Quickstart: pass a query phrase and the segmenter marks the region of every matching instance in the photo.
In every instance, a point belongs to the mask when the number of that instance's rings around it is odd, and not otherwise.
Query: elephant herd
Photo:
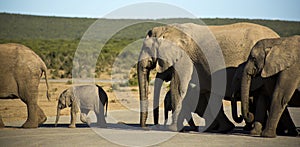
[[[276,131],[281,130],[289,135],[298,135],[297,130],[291,118],[287,109],[287,105],[292,106],[299,106],[299,91],[297,90],[300,85],[300,68],[299,64],[300,48],[300,36],[282,37],[269,28],[260,25],[249,23],[241,23],[219,26],[205,26],[188,23],[184,24],[173,24],[165,26],[155,27],[148,32],[143,44],[140,54],[137,70],[138,74],[140,98],[140,123],[142,127],[147,127],[146,123],[148,112],[149,72],[156,69],[157,72],[154,85],[154,100],[153,104],[154,110],[154,123],[158,124],[159,96],[163,81],[170,81],[170,96],[171,106],[165,106],[168,110],[172,110],[172,122],[168,129],[175,131],[182,131],[184,118],[192,125],[190,112],[194,112],[205,119],[206,129],[207,132],[227,132],[232,130],[234,126],[224,113],[222,99],[231,100],[232,104],[233,119],[239,123],[244,119],[252,135],[257,135],[267,137],[276,137]],[[242,104],[242,117],[237,116],[237,102],[239,99]]]
[[[170,90],[165,99],[165,112],[172,110],[172,123],[167,127],[173,131],[182,131],[185,118],[191,127],[197,130],[190,112],[194,112],[205,119],[205,131],[224,133],[231,131],[235,126],[226,116],[223,109],[223,99],[231,101],[233,119],[238,123],[245,121],[251,135],[269,137],[274,137],[280,133],[297,136],[298,132],[290,116],[287,106],[299,106],[299,91],[297,90],[300,85],[300,36],[282,37],[268,27],[250,23],[238,23],[220,26],[207,26],[190,23],[183,24],[173,24],[155,27],[148,31],[143,43],[137,65],[137,70],[140,100],[140,124],[142,128],[147,128],[146,122],[148,114],[149,75],[151,70],[157,70],[154,86],[153,108],[154,124],[158,124],[159,104],[159,97],[163,81],[170,81]],[[19,98],[27,105],[28,117],[22,128],[34,128],[46,121],[46,117],[42,110],[37,104],[39,80],[44,72],[47,88],[47,96],[49,100],[46,66],[40,57],[31,50],[23,45],[10,43],[0,45],[0,98]],[[69,127],[75,127],[76,113],[80,111],[80,120],[90,125],[90,121],[86,116],[89,111],[94,111],[97,115],[97,123],[102,127],[106,127],[104,112],[104,105],[108,104],[107,96],[104,90],[98,85],[86,85],[84,86],[74,86],[62,92],[58,101],[56,125],[59,119],[60,110],[66,107],[71,107],[71,123]],[[237,108],[237,101],[241,101],[242,116],[238,116]],[[1,117],[0,119],[0,127],[4,127]]]

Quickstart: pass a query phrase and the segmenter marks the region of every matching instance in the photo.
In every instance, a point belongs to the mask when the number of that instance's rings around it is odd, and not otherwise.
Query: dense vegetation
[[[200,19],[186,19],[188,18],[174,19],[146,20],[111,19],[72,18],[52,17],[31,16],[25,15],[0,13],[0,43],[5,43],[12,42],[24,44],[34,50],[45,62],[48,68],[51,69],[52,78],[64,78],[72,76],[73,60],[74,56],[82,37],[89,27],[97,21],[107,25],[108,26],[116,26],[128,23],[136,23],[136,24],[125,27],[112,36],[109,40],[97,40],[91,52],[96,54],[98,47],[104,46],[103,47],[97,61],[95,75],[97,77],[103,72],[111,72],[111,67],[115,60],[116,56],[121,52],[124,47],[137,40],[143,38],[149,29],[155,26],[162,25],[162,23],[169,23],[174,22],[178,23],[187,22],[201,23]],[[270,27],[274,30],[281,36],[289,36],[297,34],[300,34],[300,22],[273,20],[261,20],[239,19],[223,19],[217,18],[215,19],[201,19],[206,25],[218,25],[229,24],[237,22],[250,22],[259,24]],[[95,31],[95,37],[99,37],[99,33],[104,34],[108,33],[102,30],[102,32]],[[89,57],[83,56],[81,58],[87,58]],[[108,28],[103,30],[110,30]]]

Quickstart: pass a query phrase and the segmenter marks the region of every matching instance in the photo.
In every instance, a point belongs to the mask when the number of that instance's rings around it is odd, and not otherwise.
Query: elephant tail
[[[51,96],[49,92],[48,75],[47,77],[47,68],[45,64],[43,64],[41,68],[43,73],[44,73],[46,86],[47,90],[46,89],[46,94],[48,101],[52,101],[50,99]]]
[[[108,105],[108,99],[106,102],[106,106],[105,117],[107,117],[107,113]]]

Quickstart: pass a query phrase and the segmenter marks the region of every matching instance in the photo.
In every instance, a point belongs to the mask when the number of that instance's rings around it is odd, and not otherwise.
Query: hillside
[[[49,69],[51,69],[52,78],[60,78],[71,77],[71,73],[73,57],[81,38],[85,32],[97,19],[85,18],[71,18],[35,16],[15,14],[0,13],[0,43],[15,42],[23,44],[33,49],[36,53],[42,57]],[[152,23],[140,23],[124,28],[112,37],[105,45],[97,62],[97,69],[96,67],[97,77],[102,72],[110,72],[109,70],[113,63],[115,58],[124,47],[136,40],[144,37],[147,30],[155,26],[161,25],[160,22],[165,23],[175,22],[179,23],[186,22],[200,23],[198,19],[190,19],[182,18],[180,19],[170,19],[148,20],[139,20],[140,21],[152,21]],[[250,22],[259,24],[270,27],[274,30],[281,36],[289,36],[297,34],[300,34],[300,22],[273,20],[261,20],[239,19],[225,19],[217,18],[215,19],[201,19],[206,25],[218,25],[229,24],[237,22]],[[138,20],[118,19],[100,19],[101,22],[111,25],[121,24],[125,22],[136,22]]]

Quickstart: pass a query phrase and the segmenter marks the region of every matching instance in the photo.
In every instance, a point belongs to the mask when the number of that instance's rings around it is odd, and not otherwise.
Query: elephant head
[[[251,83],[255,77],[267,78],[272,76],[288,68],[295,63],[296,58],[297,54],[294,50],[288,48],[290,47],[289,43],[285,40],[278,38],[274,39],[264,39],[257,42],[252,49],[249,56],[242,75],[241,94],[242,108],[242,112],[244,117],[247,122],[251,122],[254,118],[253,114],[249,110],[249,91],[251,91],[250,87]]]
[[[188,82],[182,82],[185,81],[189,81],[192,73],[193,65],[190,59],[182,49],[184,41],[181,39],[184,37],[172,36],[177,33],[180,34],[174,27],[168,26],[163,26],[154,28],[148,32],[143,44],[140,54],[139,59],[137,70],[138,75],[140,98],[140,123],[142,127],[146,127],[146,121],[148,113],[148,90],[149,76],[150,70],[156,69],[158,73],[162,73],[170,71],[170,67],[173,67],[178,74],[183,75],[190,74],[185,76],[180,76],[181,84],[186,86],[181,86],[181,94],[184,96],[188,86]],[[182,68],[183,66],[185,70],[176,70],[176,69]]]
[[[58,101],[57,110],[57,114],[55,124],[56,127],[58,122],[59,121],[60,113],[61,110],[67,107],[70,107],[71,106],[73,101],[74,101],[74,97],[72,89],[67,89],[63,91],[60,95]]]

